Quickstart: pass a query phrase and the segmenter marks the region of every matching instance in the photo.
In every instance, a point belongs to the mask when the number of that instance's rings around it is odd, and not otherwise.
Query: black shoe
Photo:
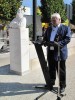
[[[63,93],[65,90],[65,88],[63,87],[61,88],[60,89],[60,93]]]
[[[53,90],[53,86],[52,84],[49,88],[50,91]]]
[[[50,89],[48,90],[53,90],[53,85],[50,85],[48,88],[48,85],[46,85],[43,87]]]
[[[49,87],[46,85],[48,84],[44,85],[45,88]]]

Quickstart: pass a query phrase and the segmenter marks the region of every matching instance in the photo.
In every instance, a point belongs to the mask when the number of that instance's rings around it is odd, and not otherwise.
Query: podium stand
[[[57,99],[55,100],[61,100],[61,97],[65,96],[63,95],[65,94],[61,94],[60,91],[60,44],[59,46],[57,42],[43,42],[43,43],[40,41],[35,41],[33,42],[37,53],[38,57],[41,67],[43,73],[47,86],[47,88],[43,87],[38,87],[38,86],[34,88],[43,88],[49,90],[51,89],[49,89],[50,87],[50,77],[47,65],[47,62],[46,62],[42,48],[42,46],[43,44],[49,46],[47,45],[56,46],[58,47],[58,90],[56,91],[55,89],[51,90],[53,93],[57,94]],[[38,96],[35,100],[37,100],[46,93],[41,94],[43,95]]]

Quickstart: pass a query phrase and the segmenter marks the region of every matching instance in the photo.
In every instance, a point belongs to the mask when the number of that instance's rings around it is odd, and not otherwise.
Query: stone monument
[[[17,12],[16,18],[14,18],[11,22],[9,26],[12,28],[13,27],[14,28],[25,27],[26,29],[26,18],[23,16],[24,12],[22,7],[20,7]]]
[[[24,74],[28,69],[29,71],[29,30],[30,29],[26,28],[26,19],[27,18],[23,17],[23,11],[24,13],[23,8],[22,6],[21,9],[20,7],[17,13],[16,18],[13,19],[9,25],[9,35],[10,49],[10,71],[12,71],[20,75],[24,75]]]

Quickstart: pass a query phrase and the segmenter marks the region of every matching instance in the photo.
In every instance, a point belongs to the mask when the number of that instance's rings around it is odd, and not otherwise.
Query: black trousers
[[[47,56],[48,64],[49,68],[49,72],[51,80],[50,81],[53,86],[55,84],[56,76],[56,71],[58,74],[58,61],[55,61],[54,56],[54,51],[50,51]],[[65,60],[61,60],[60,63],[60,87],[66,87],[66,63],[65,65],[66,61]]]

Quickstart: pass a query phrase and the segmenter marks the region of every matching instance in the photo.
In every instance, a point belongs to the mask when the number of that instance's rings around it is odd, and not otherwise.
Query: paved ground
[[[39,66],[36,68],[30,71],[26,72],[27,73],[23,76],[15,75],[12,73],[10,73],[10,68],[9,64],[10,64],[9,58],[9,54],[3,54],[5,55],[0,55],[0,100],[35,100],[36,97],[45,92],[46,92],[45,90],[35,89],[34,86],[36,86],[40,84],[45,84],[44,78],[41,70],[40,66]],[[62,98],[62,100],[75,100],[75,55],[72,56],[71,55],[67,61],[67,87],[65,91],[67,95]],[[52,92],[48,91],[50,92],[47,92],[44,96],[39,99],[40,100],[56,100],[57,96],[57,95]],[[54,86],[57,86],[57,81],[56,79],[56,85]]]

